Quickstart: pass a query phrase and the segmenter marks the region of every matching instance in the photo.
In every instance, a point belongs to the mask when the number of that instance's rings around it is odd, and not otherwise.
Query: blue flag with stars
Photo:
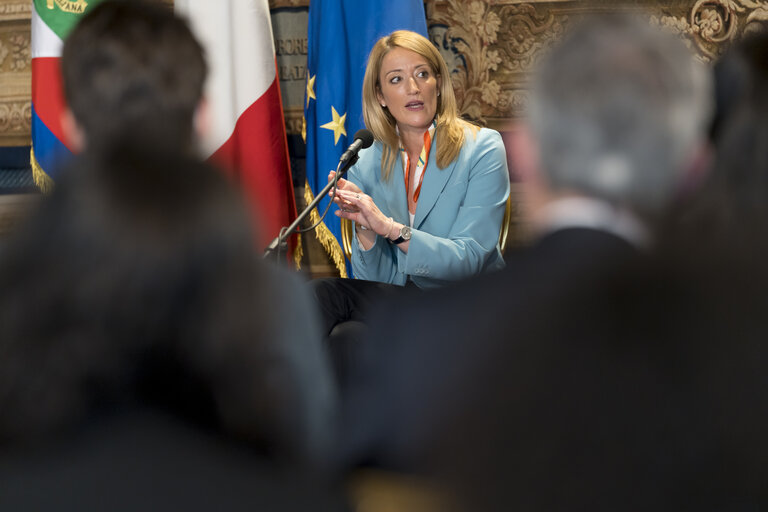
[[[326,184],[329,172],[336,169],[340,156],[352,141],[354,134],[364,126],[362,110],[362,86],[368,55],[374,43],[381,37],[400,29],[412,30],[427,37],[426,19],[423,0],[311,0],[309,10],[307,77],[304,118],[305,126],[307,188],[304,196],[308,203]],[[341,247],[340,219],[333,214],[337,207],[332,204],[328,214],[317,230],[317,237],[343,276],[349,275]],[[310,217],[314,224],[329,202],[324,197]]]

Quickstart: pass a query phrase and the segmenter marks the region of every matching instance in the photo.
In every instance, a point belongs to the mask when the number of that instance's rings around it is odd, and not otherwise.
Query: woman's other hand
[[[357,193],[362,193],[362,190],[358,186],[351,182],[345,179],[340,177],[337,183],[337,190],[345,190]],[[336,174],[336,171],[331,171],[328,176],[328,182],[330,183],[334,178]],[[329,195],[333,193],[330,191]]]
[[[363,228],[381,236],[390,238],[394,225],[393,219],[383,214],[369,195],[362,193],[354,192],[346,190],[339,190],[337,193],[337,199],[340,205],[345,205],[336,214],[342,218],[346,218],[354,222]]]
[[[334,194],[334,190],[329,191],[328,195],[337,205],[343,211],[351,210],[354,206],[340,199],[338,191],[344,190],[360,194],[364,193],[359,187],[353,183],[343,178],[339,178],[336,189],[337,194]],[[335,171],[331,171],[328,176],[328,182],[331,183],[337,173]]]
[[[355,223],[358,228],[357,237],[365,250],[370,249],[375,243],[377,235],[390,239],[397,238],[401,225],[381,212],[370,196],[362,192],[362,190],[353,183],[339,178],[338,187],[334,201],[340,209],[334,213],[339,217],[348,219]],[[410,243],[406,242],[398,245],[402,251],[407,252]],[[333,180],[335,173],[331,172],[328,179]]]

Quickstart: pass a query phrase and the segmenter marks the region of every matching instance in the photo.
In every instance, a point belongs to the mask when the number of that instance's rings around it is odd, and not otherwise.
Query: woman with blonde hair
[[[377,41],[370,53],[363,85],[363,112],[366,125],[376,140],[371,148],[361,151],[359,161],[351,168],[347,179],[340,179],[334,201],[340,206],[339,216],[355,222],[355,241],[352,245],[352,266],[356,280],[321,280],[316,288],[330,331],[338,321],[359,318],[361,308],[381,283],[433,288],[483,272],[503,268],[503,259],[497,242],[509,191],[509,179],[504,146],[499,132],[475,126],[459,118],[447,66],[437,49],[427,38],[410,31],[395,31]]]

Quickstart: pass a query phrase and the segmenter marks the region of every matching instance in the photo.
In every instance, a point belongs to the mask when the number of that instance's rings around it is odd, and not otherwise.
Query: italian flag
[[[257,226],[257,248],[262,249],[278,235],[281,227],[289,225],[297,216],[291,177],[268,2],[264,0],[176,0],[174,9],[188,19],[194,32],[205,48],[210,71],[205,93],[211,114],[212,125],[207,138],[202,143],[205,157],[227,170],[243,190]],[[63,134],[60,120],[65,107],[60,67],[62,43],[83,14],[101,0],[34,0],[31,41],[32,65],[32,144],[31,162],[36,183],[44,192],[51,189],[60,169],[72,153]],[[292,236],[287,255],[298,263],[301,255],[297,237]]]
[[[99,3],[99,0],[78,1],[58,0],[34,0],[31,21],[32,95],[32,141],[31,164],[36,184],[44,191],[50,190],[59,171],[72,154],[63,135],[60,119],[65,107],[60,68],[60,60],[63,42],[84,12]]]
[[[175,0],[175,10],[189,19],[194,32],[205,48],[210,70],[205,95],[210,107],[212,124],[208,137],[203,143],[204,154],[229,171],[242,186],[261,232],[258,247],[263,248],[278,235],[281,227],[289,225],[297,216],[289,161],[268,0]],[[301,256],[297,236],[292,236],[288,253],[298,265]]]

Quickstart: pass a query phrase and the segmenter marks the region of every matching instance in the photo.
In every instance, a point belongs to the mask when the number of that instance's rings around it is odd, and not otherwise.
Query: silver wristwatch
[[[408,226],[404,226],[400,229],[398,238],[390,241],[394,244],[399,244],[407,241],[411,239],[411,228]]]

